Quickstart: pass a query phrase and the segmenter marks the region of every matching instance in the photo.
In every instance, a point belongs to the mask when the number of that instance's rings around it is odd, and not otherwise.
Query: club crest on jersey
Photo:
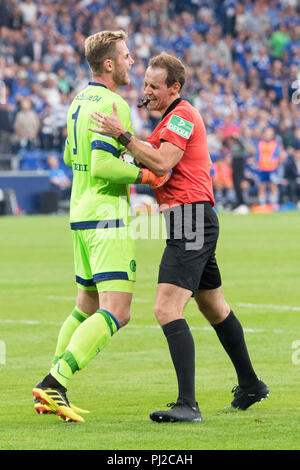
[[[175,115],[172,115],[167,126],[168,129],[177,134],[187,139],[190,137],[194,126],[194,124],[182,118]]]

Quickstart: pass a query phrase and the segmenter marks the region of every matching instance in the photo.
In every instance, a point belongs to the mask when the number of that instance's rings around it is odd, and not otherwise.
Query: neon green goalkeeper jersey
[[[119,119],[123,126],[133,134],[130,116],[130,108],[120,95],[113,92],[100,83],[90,82],[87,87],[75,97],[69,108],[67,119],[67,136],[64,156],[64,160],[67,165],[72,166],[73,172],[73,180],[70,207],[70,222],[96,221],[118,219],[126,220],[129,213],[129,187],[127,183],[133,183],[138,175],[138,169],[125,164],[122,160],[117,160],[124,147],[115,139],[92,132],[87,129],[94,124],[90,121],[91,114],[97,110],[109,114],[113,113],[112,102],[116,103]],[[106,166],[99,171],[97,166],[102,160]],[[115,168],[119,168],[119,175],[117,178]]]

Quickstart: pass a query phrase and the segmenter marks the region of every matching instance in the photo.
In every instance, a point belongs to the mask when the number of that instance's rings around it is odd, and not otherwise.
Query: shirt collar
[[[169,107],[167,109],[163,115],[161,119],[162,121],[179,103],[184,99],[180,98],[177,98],[177,99],[173,101]]]
[[[99,86],[107,88],[108,87],[103,84],[96,82],[91,81],[87,84],[90,85],[95,86]]]

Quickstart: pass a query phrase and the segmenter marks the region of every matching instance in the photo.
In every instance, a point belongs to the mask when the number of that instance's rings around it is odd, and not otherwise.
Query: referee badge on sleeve
[[[194,125],[194,124],[182,118],[175,115],[172,115],[167,126],[168,129],[186,139],[188,139],[191,135]]]

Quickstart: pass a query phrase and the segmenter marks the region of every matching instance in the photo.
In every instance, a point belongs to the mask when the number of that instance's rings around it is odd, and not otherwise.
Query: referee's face
[[[146,71],[144,82],[144,96],[150,100],[146,108],[150,111],[159,111],[162,116],[166,110],[175,99],[179,97],[180,84],[176,82],[168,88],[167,83],[166,85],[167,72],[165,69],[153,67],[149,66]]]

